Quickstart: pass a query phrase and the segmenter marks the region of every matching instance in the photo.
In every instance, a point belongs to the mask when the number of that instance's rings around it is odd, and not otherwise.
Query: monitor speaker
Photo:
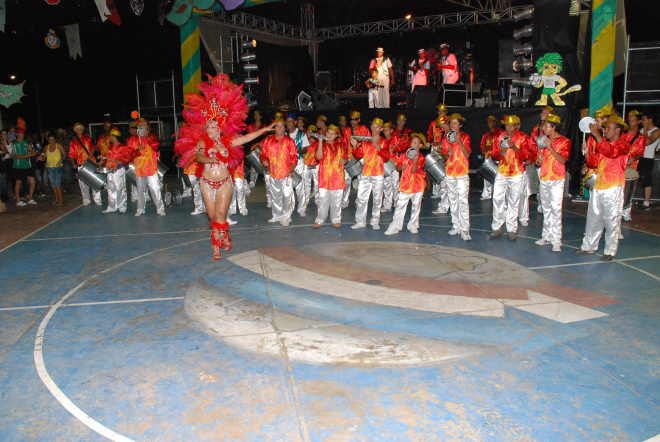
[[[331,75],[330,71],[318,71],[316,74],[316,88],[323,92],[332,91],[332,84]]]
[[[333,100],[327,95],[316,88],[312,93],[312,99],[315,110],[333,110],[339,107],[339,103]]]
[[[467,104],[467,87],[463,84],[442,84],[442,101],[445,105],[450,106],[465,107]]]
[[[313,110],[313,106],[312,97],[308,94],[303,91],[301,91],[298,95],[296,100],[298,105],[298,109],[301,110]]]

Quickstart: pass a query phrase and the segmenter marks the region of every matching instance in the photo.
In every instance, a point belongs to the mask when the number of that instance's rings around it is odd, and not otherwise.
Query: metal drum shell
[[[494,184],[495,178],[497,174],[497,166],[491,158],[487,158],[482,165],[477,171],[478,175],[479,175],[492,184]]]
[[[135,186],[137,186],[137,184],[135,168],[134,164],[131,163],[126,169],[126,179],[127,183],[129,183]]]
[[[627,209],[631,208],[634,196],[638,185],[639,175],[638,171],[631,167],[627,167],[625,171],[624,199],[623,209]]]
[[[344,170],[348,173],[351,178],[355,178],[359,176],[362,172],[363,168],[363,164],[361,160],[359,160],[352,158],[345,164]]]
[[[292,178],[292,185],[294,188],[298,186],[302,181],[302,177],[295,171],[293,171]]]
[[[163,162],[162,162],[160,158],[157,158],[157,171],[158,175],[162,178],[169,169],[169,167]]]
[[[445,164],[440,155],[437,152],[433,151],[425,156],[425,164],[424,168],[427,174],[437,183],[441,183],[446,176],[446,168]]]
[[[92,160],[87,160],[83,166],[79,168],[76,177],[82,181],[86,184],[92,189],[96,192],[101,191],[105,186],[107,182],[107,174],[98,172],[100,166]]]
[[[260,146],[256,148],[246,156],[246,159],[251,166],[260,174],[264,174],[264,169],[259,157],[261,154],[261,148]]]
[[[536,165],[534,164],[530,164],[526,167],[527,181],[529,194],[536,194],[540,192],[540,180]]]
[[[396,165],[391,159],[384,163],[384,175],[387,176],[391,175],[392,173],[396,172]]]
[[[593,174],[593,175],[589,177],[586,181],[586,184],[587,188],[591,189],[595,186],[598,174],[596,173]]]

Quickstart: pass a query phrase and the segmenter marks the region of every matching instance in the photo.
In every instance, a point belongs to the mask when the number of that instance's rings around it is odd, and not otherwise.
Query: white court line
[[[127,300],[107,301],[103,302],[101,301],[97,302],[77,303],[65,304],[61,307],[67,307],[90,306],[96,305],[119,304],[134,303],[149,302],[168,301],[177,300],[181,300],[185,297],[169,297],[167,298],[148,298],[133,300]]]
[[[611,262],[597,261],[593,261],[595,262],[580,263],[564,264],[548,266],[532,267],[527,268],[531,270],[556,268],[565,267],[586,265],[603,264],[607,264]],[[612,262],[616,262],[622,264],[628,261],[640,260],[653,259],[660,258],[660,255],[652,255],[654,256],[638,257],[633,258],[617,259]],[[632,269],[637,270],[655,279],[659,279],[658,277],[635,267],[629,265],[625,265]],[[593,255],[597,256],[596,254]]]
[[[24,241],[31,236],[35,234],[45,228],[58,221],[64,217],[67,216],[77,209],[83,206],[78,206],[78,207],[64,214],[52,221],[33,232],[23,238],[22,238],[18,240],[1,250],[0,249],[0,253],[2,253],[20,242]]]
[[[49,307],[49,305],[45,305],[41,306],[30,306],[16,307],[12,307],[0,308],[0,311],[16,311],[20,310],[39,309],[44,309]]]

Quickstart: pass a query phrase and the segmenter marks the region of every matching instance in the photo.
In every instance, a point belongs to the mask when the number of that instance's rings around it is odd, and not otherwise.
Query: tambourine
[[[320,139],[324,141],[328,141],[329,138],[326,136],[322,134],[316,132],[312,132],[309,136],[315,138]]]
[[[352,135],[351,138],[353,138],[357,140],[358,141],[368,141],[373,140],[373,137],[371,136],[366,136]]]
[[[413,148],[409,148],[406,152],[406,154],[407,158],[411,160],[414,159],[415,156],[418,155],[418,151],[417,150]]]
[[[595,119],[591,117],[586,117],[582,119],[581,119],[579,123],[579,128],[582,132],[587,133],[591,133],[590,128],[589,126],[596,123]]]
[[[508,147],[508,142],[510,139],[510,137],[506,136],[500,140],[499,145],[501,149],[507,149]]]
[[[447,138],[450,143],[454,143],[457,142],[458,133],[454,130],[452,130],[447,134]]]

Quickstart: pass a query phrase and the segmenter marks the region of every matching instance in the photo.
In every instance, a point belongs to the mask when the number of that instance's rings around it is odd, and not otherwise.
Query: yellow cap
[[[352,118],[360,118],[360,112],[356,111],[351,111],[350,116]]]
[[[423,134],[419,133],[414,133],[410,135],[411,139],[415,137],[419,138],[422,142],[422,146],[426,146],[427,142],[426,143],[426,138]]]
[[[327,117],[324,115],[319,115],[317,118],[317,120],[327,121]]]
[[[405,115],[403,114],[398,114],[396,118],[397,120],[401,119],[403,120],[407,120]]]
[[[314,132],[318,130],[318,128],[314,125],[309,125],[308,127],[308,131],[314,131]]]
[[[629,112],[627,118],[630,118],[632,116],[638,116],[638,117],[643,115],[642,113],[636,110],[633,110]]]
[[[559,116],[555,114],[551,113],[546,117],[545,121],[548,122],[557,124],[561,124],[561,120]]]
[[[388,122],[384,123],[382,127],[384,128],[389,127],[393,127],[393,123],[391,122]]]
[[[437,109],[440,110],[442,110],[447,111],[448,109],[446,105],[442,103],[441,103],[437,105]]]
[[[608,117],[608,118],[604,123],[603,121],[603,126],[605,126],[610,123],[615,123],[623,126],[623,130],[628,130],[629,127],[621,117],[617,115],[613,115]]]
[[[341,117],[340,115],[338,120],[341,121],[345,121],[347,120],[346,116],[342,115]]]
[[[331,124],[328,126],[328,130],[332,130],[332,131],[336,132],[337,136],[340,137],[341,135],[341,129],[337,126],[333,124]]]
[[[464,117],[460,114],[459,113],[455,113],[449,116],[449,118],[450,122],[452,120],[457,120],[462,122],[463,123],[466,121]]]
[[[449,122],[449,118],[445,115],[441,115],[443,116],[439,116],[436,120],[437,124],[441,124],[439,125],[445,124]]]
[[[596,111],[595,112],[594,117],[597,118],[609,117],[609,116],[611,113],[611,111],[606,109],[600,109]]]
[[[498,119],[496,117],[491,115],[487,117],[486,121],[496,121],[497,123]]]
[[[542,108],[542,111],[545,111],[554,112],[554,108],[550,106],[546,106]]]
[[[511,124],[520,124],[520,119],[518,116],[514,115],[505,115],[504,118],[504,120],[502,120],[502,124],[506,124],[504,125]]]
[[[374,118],[371,123],[371,124],[375,124],[382,127],[384,123],[382,119],[380,118]]]

